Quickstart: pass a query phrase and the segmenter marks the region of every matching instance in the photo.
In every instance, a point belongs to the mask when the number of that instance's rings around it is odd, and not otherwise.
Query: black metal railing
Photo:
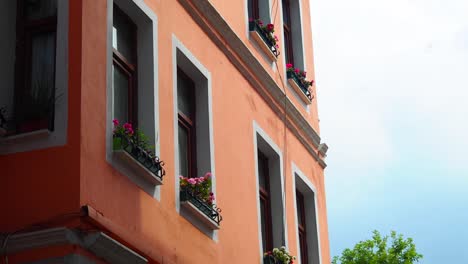
[[[139,163],[147,169],[158,178],[162,181],[164,174],[165,176],[165,171],[163,167],[164,166],[164,162],[160,160],[157,156],[141,147],[139,143],[138,139],[133,139],[128,136],[121,136],[113,137],[120,138],[121,142],[121,149],[128,153],[131,156]]]
[[[310,92],[308,87],[309,85],[304,83],[301,79],[295,72],[291,71],[287,71],[287,78],[289,79],[293,79],[294,82],[298,85],[302,92],[306,95],[309,100],[312,100],[312,95]]]
[[[281,262],[276,259],[276,258],[270,255],[266,255],[268,256],[264,256],[263,260],[263,264],[282,264]]]
[[[249,22],[249,31],[256,31],[260,35],[262,39],[267,45],[273,54],[277,57],[281,54],[280,53],[276,47],[276,45],[268,36],[269,33],[268,33],[259,25],[257,21],[254,20]]]
[[[216,207],[216,205],[210,205],[206,203],[206,202],[195,195],[189,190],[187,188],[181,187],[180,192],[180,201],[183,202],[189,202],[192,204],[204,214],[218,225],[219,225],[222,220],[222,216],[220,215],[221,209]]]

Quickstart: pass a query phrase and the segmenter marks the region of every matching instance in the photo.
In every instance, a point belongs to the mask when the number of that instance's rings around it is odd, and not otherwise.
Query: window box
[[[295,256],[289,254],[289,253],[283,245],[282,247],[278,248],[273,248],[273,250],[269,251],[264,254],[263,263],[264,264],[292,264],[296,258]]]
[[[310,84],[302,78],[300,78],[298,74],[296,72],[287,70],[287,78],[288,82],[290,85],[296,92],[299,96],[306,104],[310,104],[312,100],[312,95],[309,89]]]
[[[222,221],[222,217],[220,214],[220,209],[213,205],[209,205],[207,202],[200,198],[195,195],[189,190],[187,188],[181,187],[180,193],[180,197],[181,205],[192,213],[196,216],[207,225],[210,229],[216,230],[220,228],[220,222]]]
[[[268,56],[271,60],[276,60],[279,55],[279,52],[277,48],[278,47],[276,43],[270,39],[270,35],[272,35],[272,33],[270,33],[264,30],[260,25],[258,20],[254,20],[249,22],[249,29],[251,37],[256,41],[261,48]]]
[[[139,175],[142,175],[146,180],[155,185],[162,185],[163,176],[165,175],[165,171],[163,167],[164,163],[157,157],[150,153],[146,150],[140,146],[133,139],[128,136],[119,135],[121,136],[114,136],[113,141],[113,152],[115,157],[123,162]]]
[[[272,256],[267,255],[269,256],[264,256],[263,260],[263,264],[282,264],[281,262],[277,260]]]

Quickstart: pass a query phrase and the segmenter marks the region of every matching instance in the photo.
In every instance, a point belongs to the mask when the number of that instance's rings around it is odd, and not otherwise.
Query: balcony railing
[[[283,263],[275,258],[276,257],[270,256],[264,256],[263,260],[263,264],[283,264]]]
[[[269,52],[270,52],[274,55],[275,59],[279,56],[280,53],[276,47],[276,44],[272,42],[268,36],[268,33],[260,26],[256,20],[249,22],[249,31],[253,32],[257,32],[260,37],[266,45]]]
[[[300,90],[306,97],[309,101],[312,101],[312,95],[309,89],[309,85],[303,82],[299,76],[293,71],[287,71],[287,79],[292,81],[294,83],[289,83],[298,87],[293,87],[295,88],[299,88]]]
[[[138,141],[133,139],[128,136],[121,136],[114,136],[114,151],[122,150],[127,153],[137,162],[147,170],[161,182],[165,173],[163,166],[164,162],[158,159],[160,158],[158,157],[139,146]]]
[[[222,222],[222,217],[220,214],[221,210],[214,205],[209,205],[207,202],[193,194],[191,191],[186,188],[181,187],[180,194],[180,201],[183,202],[187,202],[194,206],[198,210],[218,227],[219,227],[221,220]]]

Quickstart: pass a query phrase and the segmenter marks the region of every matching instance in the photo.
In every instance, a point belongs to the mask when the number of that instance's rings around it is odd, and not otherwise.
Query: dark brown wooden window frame
[[[248,0],[248,11],[249,19],[258,19],[260,18],[259,7],[259,0]]]
[[[268,161],[268,157],[258,150],[258,167],[262,166],[266,170],[264,175],[260,175],[261,173],[259,169],[259,177],[264,177],[265,184],[265,188],[259,185],[259,198],[261,202],[264,202],[265,206],[265,212],[260,212],[263,213],[265,217],[265,228],[264,228],[266,232],[265,236],[266,242],[262,241],[262,246],[264,243],[267,247],[263,249],[264,252],[273,250],[273,234],[271,202],[270,183],[270,177]],[[260,210],[264,210],[263,209],[260,205]],[[264,229],[260,226],[261,230]],[[263,235],[262,238],[263,241]]]
[[[188,139],[187,145],[188,157],[188,175],[181,175],[186,177],[191,178],[197,177],[197,165],[196,142],[196,104],[195,95],[190,98],[192,100],[191,116],[187,116],[187,115],[178,110],[178,125],[187,131]],[[182,78],[191,84],[190,90],[191,88],[195,94],[195,83],[183,70],[178,67],[177,70],[177,75]]]
[[[57,39],[57,15],[47,17],[38,19],[27,19],[25,0],[17,0],[16,29],[16,41],[15,54],[16,58],[15,67],[14,105],[14,110],[15,114],[21,112],[26,106],[24,101],[25,95],[31,87],[31,75],[32,45],[32,39],[35,34],[47,32],[55,34],[55,43]],[[47,116],[48,124],[43,126],[41,125],[30,130],[24,131],[17,126],[22,124],[16,123],[16,133],[29,132],[40,129],[46,129],[53,130],[54,116],[52,110],[52,116]],[[54,56],[54,68],[53,75],[55,81],[56,69],[56,46],[55,44]],[[52,96],[55,96],[55,84],[54,84]]]
[[[117,68],[123,72],[127,76],[129,81],[128,86],[128,120],[121,120],[131,123],[134,127],[138,127],[138,76],[137,67],[138,63],[137,52],[137,26],[127,14],[114,4],[113,9],[114,14],[117,13],[126,20],[125,22],[129,24],[132,28],[133,40],[131,44],[133,48],[131,58],[126,58],[124,55],[114,48],[113,49],[113,66]],[[132,60],[135,63],[131,63]]]
[[[283,21],[284,41],[285,55],[286,63],[294,64],[293,38],[292,34],[291,15],[290,0],[282,0],[283,12]]]
[[[308,263],[309,256],[308,255],[307,231],[306,226],[306,219],[305,202],[304,195],[298,190],[296,190],[296,203],[297,209],[298,225],[298,229],[299,243],[301,259],[301,263]]]

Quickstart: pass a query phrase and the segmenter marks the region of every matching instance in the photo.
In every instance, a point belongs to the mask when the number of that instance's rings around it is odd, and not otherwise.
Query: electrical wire
[[[281,86],[283,89],[284,96],[283,109],[282,121],[283,121],[283,161],[283,182],[284,190],[282,193],[282,200],[284,204],[284,208],[286,208],[286,178],[287,168],[286,170],[288,153],[287,152],[287,127],[286,123],[287,115],[287,101],[288,99],[287,94],[287,90],[283,79],[280,73],[280,69],[277,61],[275,59],[274,63],[276,67],[277,72],[280,79]],[[270,15],[273,18],[272,23],[275,23],[279,8],[279,0],[276,0],[272,5],[272,11]],[[286,234],[284,228],[281,228],[282,232],[282,238],[285,244],[286,242]],[[276,8],[273,7],[276,1]],[[283,220],[287,219],[285,215]],[[283,225],[284,227],[284,222]]]

